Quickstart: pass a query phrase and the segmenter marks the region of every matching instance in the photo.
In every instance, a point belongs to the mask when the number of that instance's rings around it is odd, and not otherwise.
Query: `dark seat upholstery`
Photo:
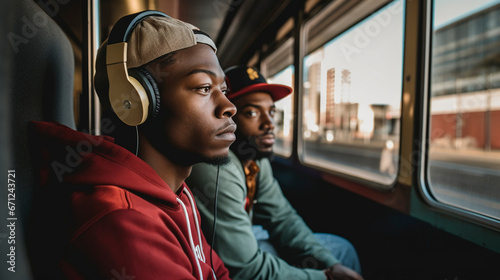
[[[49,15],[45,12],[33,0],[1,0],[0,5],[0,66],[0,170],[3,183],[0,188],[0,222],[0,262],[3,266],[0,270],[0,279],[33,279],[26,251],[26,231],[33,200],[33,194],[37,185],[38,175],[30,149],[29,122],[35,120],[56,121],[73,128],[75,127],[73,108],[73,90],[74,58],[72,48],[67,37]],[[7,201],[9,193],[6,182],[8,170],[15,170],[15,195],[13,215],[7,211]],[[15,246],[15,273],[7,270],[10,265],[6,262],[13,258],[9,255],[11,246]],[[58,223],[47,216],[47,230],[50,230],[50,223]],[[16,225],[12,232],[6,225],[12,222]],[[14,234],[15,243],[9,242]]]

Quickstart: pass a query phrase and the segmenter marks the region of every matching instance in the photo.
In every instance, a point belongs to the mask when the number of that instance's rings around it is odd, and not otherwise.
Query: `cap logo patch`
[[[258,78],[259,76],[259,74],[252,68],[247,68],[247,73],[250,79],[253,80]]]

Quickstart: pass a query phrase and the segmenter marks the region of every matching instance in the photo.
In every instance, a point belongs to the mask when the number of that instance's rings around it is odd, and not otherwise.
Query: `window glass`
[[[384,187],[390,186],[396,179],[399,145],[401,96],[402,92],[403,27],[404,5],[403,1],[393,1],[366,18],[305,56],[304,61],[303,86],[303,129],[301,133],[303,141],[303,159],[306,163],[375,182]]]
[[[433,4],[433,15],[430,80],[430,111],[428,135],[429,147],[427,171],[430,192],[436,200],[442,203],[498,219],[500,218],[500,34],[500,1],[482,0],[435,0]]]
[[[288,157],[292,154],[293,132],[293,93],[284,98],[275,102],[276,108],[275,119],[275,131],[276,141],[274,145],[274,152],[279,155]],[[290,65],[282,71],[268,78],[268,83],[286,85],[293,88],[294,74],[294,69],[293,65]]]

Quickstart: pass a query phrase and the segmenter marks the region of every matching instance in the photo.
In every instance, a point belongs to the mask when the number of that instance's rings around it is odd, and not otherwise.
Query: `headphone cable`
[[[213,270],[215,275],[215,272],[213,264],[213,259],[212,255],[215,239],[216,228],[217,210],[217,201],[218,193],[219,177],[219,173],[220,165],[217,166],[216,182],[215,189],[214,208],[214,219],[212,233],[212,239],[210,253],[210,260],[212,269]]]
[[[136,136],[136,149],[135,153],[136,157],[138,155],[139,143],[139,139],[138,126],[135,126]]]

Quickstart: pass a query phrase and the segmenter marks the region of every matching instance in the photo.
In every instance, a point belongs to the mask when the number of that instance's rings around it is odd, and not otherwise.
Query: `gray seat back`
[[[2,225],[0,232],[1,264],[0,279],[33,279],[30,264],[26,252],[26,230],[34,195],[38,180],[38,172],[30,149],[29,126],[30,121],[56,121],[75,129],[73,102],[74,55],[69,40],[52,18],[32,0],[1,0],[0,5],[0,72],[0,168],[3,180],[7,181],[8,176],[13,179],[11,187],[4,185],[0,188],[0,218]],[[15,272],[8,270],[12,263]]]

